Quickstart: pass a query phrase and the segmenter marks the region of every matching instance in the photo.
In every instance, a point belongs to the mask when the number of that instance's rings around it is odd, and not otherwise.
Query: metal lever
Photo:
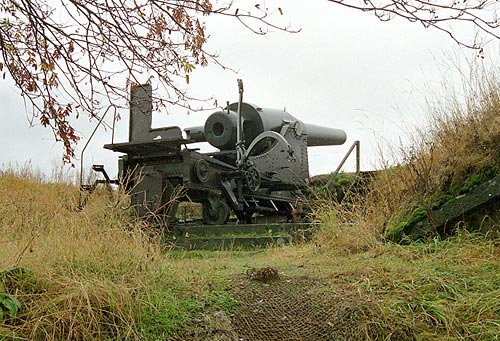
[[[241,109],[243,101],[243,93],[244,91],[243,86],[243,82],[241,79],[237,79],[239,95],[238,108],[237,113],[238,117],[237,122],[237,133],[236,150],[237,154],[236,165],[239,168],[243,167],[244,163],[245,153],[243,144],[244,144],[243,136],[242,121]]]

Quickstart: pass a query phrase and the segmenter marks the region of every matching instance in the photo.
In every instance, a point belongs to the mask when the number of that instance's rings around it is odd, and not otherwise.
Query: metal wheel
[[[199,161],[198,159],[194,165],[194,169],[196,177],[201,183],[205,183],[208,181],[210,172],[209,166],[206,160],[200,159]]]
[[[246,172],[246,182],[249,189],[254,192],[258,190],[260,187],[261,183],[261,179],[259,171],[254,167],[250,167]]]
[[[207,202],[203,203],[203,219],[204,223],[211,225],[219,225],[224,224],[228,221],[229,217],[230,209],[228,205],[225,201],[218,199],[212,199]]]

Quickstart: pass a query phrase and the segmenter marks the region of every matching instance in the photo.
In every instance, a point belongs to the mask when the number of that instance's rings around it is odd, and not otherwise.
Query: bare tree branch
[[[458,1],[452,0],[443,1],[439,0],[326,0],[328,1],[352,9],[372,13],[382,21],[387,21],[397,18],[402,18],[414,23],[418,23],[427,28],[433,28],[445,33],[453,40],[460,45],[468,48],[475,49],[481,54],[483,50],[483,45],[481,41],[472,40],[460,37],[456,31],[457,25],[467,25],[481,36],[488,39],[500,39],[500,20],[498,16],[500,5],[497,0],[462,0]]]

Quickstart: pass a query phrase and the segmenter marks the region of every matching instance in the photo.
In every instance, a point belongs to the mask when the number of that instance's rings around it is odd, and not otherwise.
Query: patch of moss
[[[417,223],[426,217],[427,217],[428,211],[424,206],[419,206],[413,210],[409,215],[405,215],[389,226],[386,230],[385,236],[388,240],[396,242],[400,241],[405,234],[412,225]]]
[[[339,172],[334,177],[334,173],[329,174],[325,179],[315,184],[312,184],[313,190],[315,195],[324,196],[329,196],[334,195],[338,200],[342,200],[346,193],[349,189],[355,180],[356,174],[352,173]],[[329,183],[327,182],[332,181]]]
[[[400,241],[403,236],[403,232],[409,225],[408,221],[403,221],[395,225],[393,225],[386,229],[385,236],[387,240],[391,241],[396,242]]]
[[[409,219],[409,224],[412,224],[417,222],[421,220],[426,217],[428,212],[427,209],[421,206],[415,209]]]

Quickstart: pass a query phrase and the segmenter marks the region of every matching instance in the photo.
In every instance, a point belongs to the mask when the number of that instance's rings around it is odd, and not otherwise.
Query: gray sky
[[[379,150],[386,151],[386,144],[406,140],[406,133],[415,125],[423,125],[426,117],[425,99],[442,91],[442,81],[453,83],[459,79],[459,74],[453,71],[457,61],[464,57],[475,59],[473,51],[461,49],[443,33],[403,21],[381,22],[372,15],[346,9],[323,0],[307,1],[289,0],[280,2],[285,15],[280,19],[303,31],[294,35],[277,31],[264,36],[258,36],[246,30],[235,22],[224,18],[208,18],[207,27],[210,35],[208,49],[219,53],[221,61],[239,72],[224,71],[216,65],[195,70],[188,87],[195,96],[216,98],[219,104],[236,101],[238,97],[236,79],[242,77],[245,87],[244,100],[263,107],[284,108],[303,122],[343,129],[347,132],[348,140],[343,146],[309,148],[310,171],[312,175],[332,172],[354,140],[361,140],[363,170],[378,167]],[[0,129],[0,166],[5,168],[9,164],[23,164],[30,159],[33,166],[49,175],[55,164],[60,164],[62,145],[54,143],[51,131],[39,127],[29,128],[27,110],[13,85],[7,80],[0,82],[0,98],[3,105]],[[116,175],[118,154],[102,149],[102,145],[111,141],[111,131],[100,130],[91,142],[85,155],[86,168],[93,163],[104,164],[112,176]],[[167,112],[154,113],[154,126],[178,125],[182,128],[203,124],[210,112],[195,112],[187,115],[185,109],[171,108]],[[86,117],[81,117],[75,124],[82,136],[77,152],[78,157],[92,130],[92,126]],[[114,142],[126,142],[128,134],[128,112],[121,112],[123,118],[117,125]],[[346,170],[353,170],[353,158],[346,166]],[[497,45],[489,44],[490,50]],[[78,169],[80,161],[75,160]]]

